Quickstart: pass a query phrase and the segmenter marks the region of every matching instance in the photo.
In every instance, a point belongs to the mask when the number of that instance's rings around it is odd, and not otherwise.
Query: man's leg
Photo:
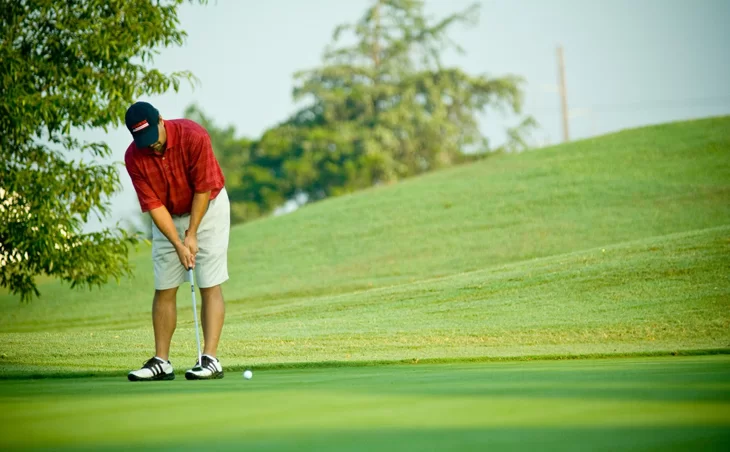
[[[156,290],[153,299],[152,312],[156,354],[146,362],[141,369],[131,371],[128,375],[129,381],[173,380],[175,377],[172,365],[169,361],[169,355],[171,339],[175,330],[177,313],[176,308],[176,299],[177,287],[171,289],[161,290]]]
[[[204,353],[216,358],[217,349],[220,338],[225,316],[225,306],[223,298],[221,286],[217,285],[212,287],[200,289],[203,303],[201,314],[201,321],[203,326],[204,338]]]
[[[214,379],[223,378],[224,372],[221,364],[217,358],[217,350],[224,322],[225,308],[221,285],[228,279],[227,264],[227,253],[230,223],[230,207],[225,189],[220,192],[218,197],[210,202],[209,207],[201,222],[198,232],[199,251],[196,257],[196,276],[202,299],[201,320],[204,336],[204,352],[198,367],[188,370],[185,375],[186,379]]]
[[[177,314],[176,303],[177,287],[186,280],[185,271],[172,244],[153,222],[152,227],[152,260],[154,271],[154,284],[155,290],[152,307],[152,319],[155,343],[155,356],[147,360],[141,369],[130,372],[128,378],[133,381],[166,380],[171,380],[175,378],[173,368],[169,358],[171,340],[176,327]],[[180,220],[175,225],[179,236],[181,232]],[[173,217],[173,222],[177,221]]]
[[[169,360],[169,356],[171,339],[175,330],[177,317],[176,300],[177,287],[164,290],[156,290],[154,295],[152,312],[155,341],[156,356],[165,360]]]

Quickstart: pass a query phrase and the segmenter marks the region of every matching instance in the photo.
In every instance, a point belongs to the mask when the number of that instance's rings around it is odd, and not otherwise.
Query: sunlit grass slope
[[[516,155],[506,155],[307,206],[292,214],[257,221],[232,229],[229,263],[231,279],[224,287],[229,309],[220,356],[232,364],[343,360],[365,360],[542,354],[622,353],[657,350],[724,347],[729,345],[730,266],[730,116],[643,128]],[[0,362],[5,372],[73,369],[76,364],[100,370],[125,369],[151,354],[150,304],[153,280],[148,247],[131,256],[137,269],[135,278],[89,292],[73,291],[53,282],[41,285],[42,298],[25,307],[6,294],[0,298],[0,351],[7,356]],[[173,340],[173,354],[188,360],[195,354],[188,291],[181,290],[178,298],[180,327]]]

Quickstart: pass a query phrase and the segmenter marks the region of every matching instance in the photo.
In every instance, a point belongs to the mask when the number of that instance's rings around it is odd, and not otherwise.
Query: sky
[[[478,24],[455,27],[450,35],[466,52],[462,55],[450,52],[444,62],[470,73],[497,77],[511,74],[523,77],[524,114],[534,117],[539,126],[530,139],[535,147],[562,142],[562,131],[556,50],[559,45],[564,48],[570,139],[577,140],[637,126],[695,118],[730,114],[730,0],[717,0],[425,0],[427,13],[437,18],[464,9],[476,2],[481,4]],[[184,83],[180,91],[141,99],[153,103],[165,118],[178,118],[194,102],[219,126],[233,125],[240,136],[257,137],[266,129],[285,119],[298,108],[291,96],[294,72],[317,66],[337,24],[356,22],[373,0],[209,0],[207,5],[185,3],[179,8],[180,27],[189,34],[183,46],[162,50],[154,65],[164,72],[189,69],[199,81],[194,88]],[[128,176],[122,167],[120,175],[124,190],[112,198],[114,212],[101,225],[140,217],[140,208]],[[112,160],[121,162],[131,137],[124,126],[106,133],[98,130],[81,134],[82,139],[106,141],[114,151]],[[505,128],[515,124],[516,118],[489,111],[482,117],[482,130],[495,146],[503,141]],[[100,223],[91,221],[86,230],[99,229]]]

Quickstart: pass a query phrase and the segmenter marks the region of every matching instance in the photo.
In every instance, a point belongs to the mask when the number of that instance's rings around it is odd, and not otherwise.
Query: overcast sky
[[[563,44],[565,56],[571,139],[579,139],[631,127],[676,120],[730,114],[730,0],[497,0],[483,1],[478,25],[455,29],[451,36],[465,48],[466,55],[450,54],[446,61],[474,74],[500,75],[515,74],[525,78],[525,113],[533,116],[541,126],[532,137],[535,145],[554,144],[562,140],[560,108],[557,86],[556,46]],[[189,33],[185,46],[163,51],[155,63],[162,71],[191,70],[201,82],[194,90],[185,85],[180,92],[144,99],[155,104],[165,118],[181,117],[186,107],[195,102],[219,125],[233,125],[241,135],[255,137],[296,110],[291,95],[293,72],[317,65],[336,25],[357,20],[371,1],[367,0],[210,0],[207,6],[184,4],[180,9],[181,27]],[[124,192],[114,198],[115,208],[110,222],[139,215],[139,206],[126,173],[121,171]],[[123,126],[107,134],[100,132],[84,133],[83,138],[106,141],[115,151],[114,160],[121,161],[131,138]],[[473,0],[426,0],[427,11],[437,17],[468,7]],[[495,145],[503,140],[503,129],[514,120],[488,113],[482,128]]]

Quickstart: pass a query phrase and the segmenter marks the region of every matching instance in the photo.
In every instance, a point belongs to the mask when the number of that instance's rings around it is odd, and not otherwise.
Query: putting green
[[[170,382],[130,383],[123,376],[68,379],[0,380],[0,409],[7,417],[0,425],[0,449],[38,448],[104,450],[149,448],[160,449],[301,450],[486,450],[487,446],[503,449],[612,450],[630,447],[634,450],[726,449],[730,444],[730,355],[717,356],[450,364],[264,370],[255,372],[250,382],[230,371],[222,381],[187,382],[182,376],[184,369],[177,369],[178,379]]]

